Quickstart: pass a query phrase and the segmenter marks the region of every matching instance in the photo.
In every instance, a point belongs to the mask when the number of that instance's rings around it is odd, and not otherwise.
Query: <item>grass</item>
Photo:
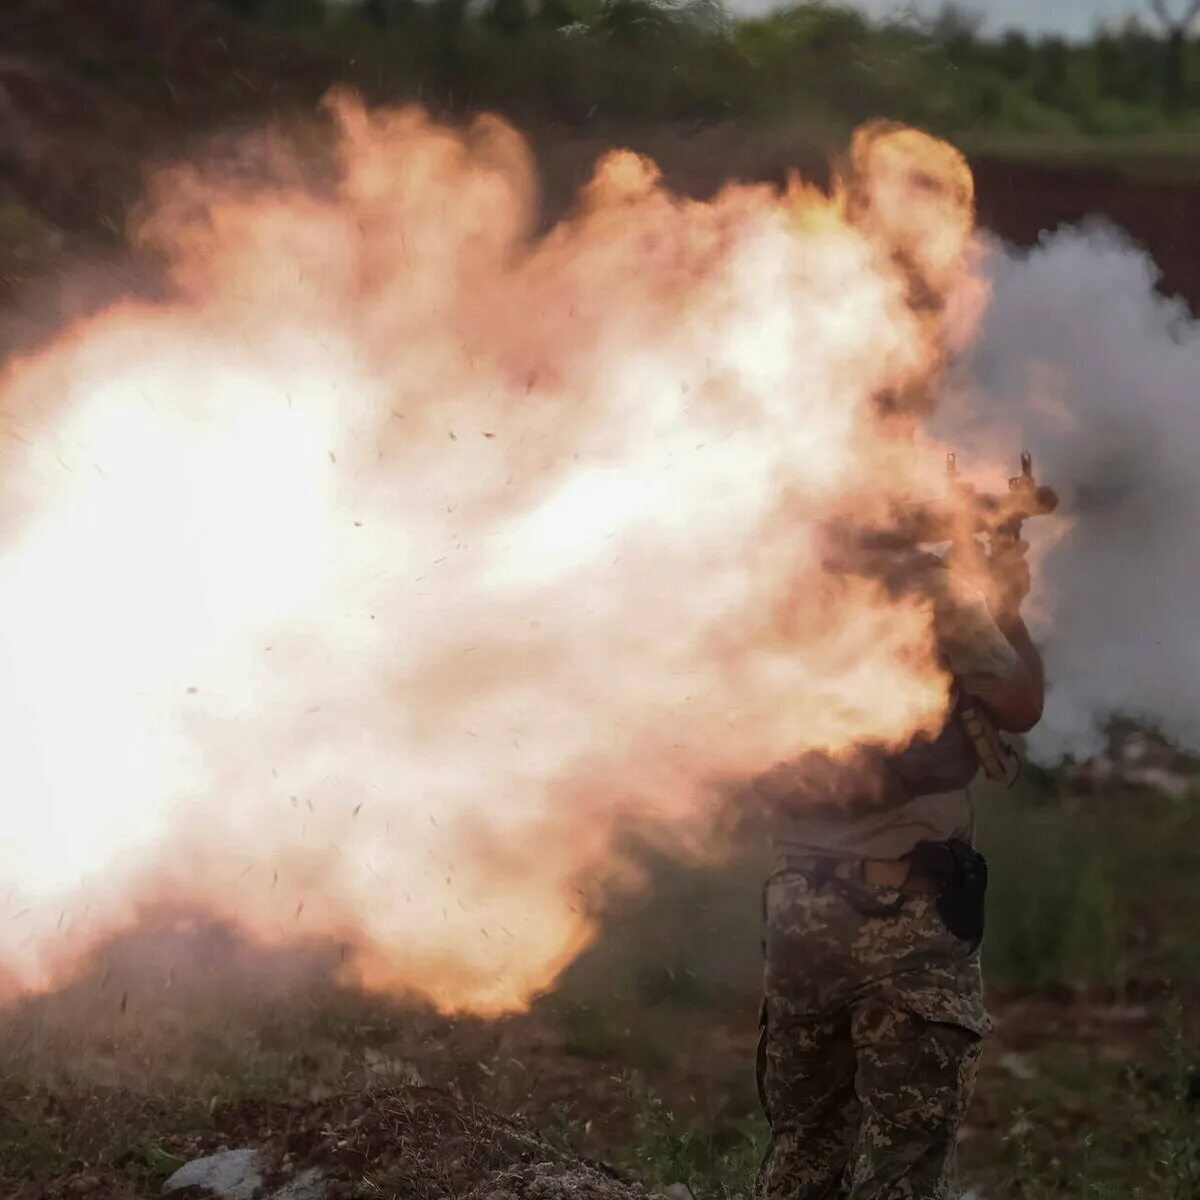
[[[100,1169],[149,1196],[178,1160],[216,1142],[222,1113],[247,1103],[306,1098],[418,1077],[535,1121],[556,1143],[611,1162],[655,1187],[685,1181],[703,1198],[747,1196],[765,1140],[751,1073],[759,968],[759,888],[765,864],[760,830],[746,829],[726,863],[688,868],[646,851],[652,892],[618,906],[602,938],[526,1016],[495,1022],[447,1018],[329,986],[319,956],[307,965],[256,958],[228,933],[188,932],[208,949],[204,979],[177,978],[169,992],[136,982],[120,1005],[112,981],[82,980],[75,991],[26,1003],[0,1029],[0,1164],[8,1179],[51,1178]],[[1125,787],[1089,796],[1036,772],[1015,792],[980,796],[980,833],[994,880],[986,961],[999,1030],[990,1044],[962,1158],[964,1179],[990,1199],[1047,1200],[1070,1197],[1190,1200],[1200,1187],[1200,1058],[1194,1000],[1200,990],[1200,804]],[[213,944],[226,947],[230,973],[213,975]],[[178,945],[172,959],[187,962],[187,944]]]
[[[85,1087],[58,1092],[9,1079],[0,1095],[0,1184],[22,1181],[43,1181],[89,1171],[110,1171],[132,1185],[155,1189],[190,1156],[196,1134],[211,1130],[209,1110],[190,1089],[147,1095]]]
[[[297,1101],[419,1077],[550,1128],[559,1143],[616,1163],[656,1186],[684,1180],[704,1196],[745,1195],[764,1143],[751,1070],[761,967],[760,889],[767,867],[763,830],[748,826],[734,833],[724,862],[686,866],[646,847],[640,853],[650,890],[613,902],[601,938],[526,1015],[498,1022],[450,1018],[339,988],[327,982],[336,955],[317,947],[285,953],[248,946],[233,931],[163,918],[162,926],[108,946],[95,971],[61,993],[23,1001],[0,1024],[0,1195],[17,1182],[100,1170],[147,1195],[176,1161],[216,1142],[222,1112],[278,1100]],[[1085,789],[1062,777],[1029,772],[1018,790],[979,795],[979,832],[993,878],[985,966],[999,1028],[991,1043],[963,1157],[965,1177],[993,1197],[1142,1196],[1147,1200],[1182,1200],[1195,1185],[1200,1144],[1200,1024],[1192,1007],[1200,991],[1200,796],[1173,798],[1142,788]],[[161,976],[164,961],[177,965],[169,988]]]
[[[1121,1062],[1071,1044],[1051,1047],[1034,1059],[1032,1082],[994,1077],[987,1108],[996,1115],[1008,1111],[1007,1127],[975,1168],[987,1193],[1022,1200],[1049,1200],[1060,1197],[1139,1198],[1146,1200],[1190,1200],[1200,1190],[1200,1095],[1197,1088],[1199,1061],[1195,1047],[1186,1036],[1181,1015],[1169,1004],[1163,1012],[1158,1044],[1144,1056]]]
[[[440,1016],[330,985],[330,957],[318,948],[287,954],[246,946],[233,931],[171,922],[143,934],[155,952],[141,958],[136,941],[110,946],[96,972],[62,993],[26,1000],[0,1022],[0,1195],[51,1195],[48,1181],[100,1175],[117,1195],[150,1197],[178,1162],[231,1139],[228,1114],[282,1100],[305,1104],[329,1093],[420,1079],[533,1121],[559,1146],[609,1161],[655,1188],[684,1181],[704,1200],[748,1195],[766,1137],[751,1070],[760,974],[760,886],[767,867],[762,830],[747,826],[734,834],[726,861],[688,867],[646,848],[640,854],[651,888],[614,904],[600,939],[526,1015],[496,1022]],[[1017,790],[979,795],[979,832],[993,881],[985,962],[998,1029],[990,1041],[962,1155],[962,1178],[990,1200],[1190,1200],[1200,1193],[1200,915],[1200,795],[1177,798],[1125,785],[1086,789],[1065,777],[1031,771]],[[166,960],[179,966],[169,989],[156,972]]]
[[[768,1137],[767,1122],[755,1114],[717,1127],[695,1112],[683,1114],[671,1106],[639,1075],[632,1074],[625,1077],[625,1102],[631,1115],[629,1137],[614,1149],[614,1161],[654,1192],[682,1182],[700,1196],[719,1197],[750,1197]]]

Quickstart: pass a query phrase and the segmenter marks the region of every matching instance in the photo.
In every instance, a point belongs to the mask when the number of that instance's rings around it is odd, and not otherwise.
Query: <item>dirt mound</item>
[[[197,1114],[173,1115],[163,1106],[156,1123],[163,1132],[156,1152],[172,1171],[186,1162],[243,1147],[256,1151],[264,1195],[288,1195],[296,1180],[319,1179],[326,1200],[514,1200],[646,1200],[647,1192],[604,1164],[585,1160],[551,1144],[525,1122],[502,1118],[485,1107],[439,1089],[416,1085],[348,1093],[315,1102],[246,1102],[215,1107],[203,1131],[171,1127],[196,1123]],[[146,1200],[159,1195],[164,1173],[135,1185],[130,1163],[119,1156],[104,1163],[80,1160],[71,1171],[44,1175],[33,1162],[0,1164],[0,1194],[20,1200],[63,1200],[77,1196]],[[121,1140],[122,1107],[149,1103],[128,1093],[97,1093],[90,1098],[97,1124],[113,1123],[118,1133],[97,1134],[110,1148]],[[46,1096],[38,1122],[51,1127],[63,1118],[61,1098]],[[0,1098],[0,1138],[17,1113]],[[200,1190],[189,1187],[171,1194],[192,1200]]]
[[[266,1156],[280,1182],[313,1167],[324,1173],[327,1196],[349,1198],[363,1194],[363,1180],[370,1179],[371,1196],[435,1200],[450,1196],[467,1200],[553,1200],[559,1196],[580,1200],[634,1200],[647,1194],[604,1165],[580,1160],[550,1145],[529,1126],[501,1118],[483,1107],[430,1087],[411,1086],[336,1097],[322,1103],[276,1107],[259,1115],[266,1123],[258,1132],[267,1149]]]

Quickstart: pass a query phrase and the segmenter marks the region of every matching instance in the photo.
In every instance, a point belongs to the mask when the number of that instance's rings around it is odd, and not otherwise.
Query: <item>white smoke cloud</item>
[[[1047,540],[1034,523],[1026,528],[1041,554],[1031,621],[1045,651],[1050,692],[1044,721],[1029,742],[1035,756],[1050,761],[1065,753],[1086,754],[1097,747],[1098,724],[1115,712],[1146,720],[1183,745],[1200,747],[1200,631],[1197,627],[1197,599],[1200,594],[1200,328],[1183,303],[1156,294],[1157,269],[1146,254],[1108,226],[1096,224],[1049,233],[1028,253],[992,244],[989,254],[994,297],[981,339],[964,367],[962,385],[943,417],[943,432],[971,455],[994,462],[997,450],[1015,459],[1022,446],[1034,452],[1039,478],[1059,489],[1071,527]]]

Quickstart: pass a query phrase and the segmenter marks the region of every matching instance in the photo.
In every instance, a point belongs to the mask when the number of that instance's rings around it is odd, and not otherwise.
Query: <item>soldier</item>
[[[759,1180],[762,1200],[941,1200],[949,1194],[958,1131],[971,1095],[987,1021],[979,962],[986,866],[971,846],[973,821],[968,789],[982,758],[967,722],[980,704],[1003,731],[1026,732],[1040,720],[1044,669],[1019,612],[1030,585],[1023,542],[991,564],[998,578],[991,602],[964,603],[959,588],[950,604],[949,571],[934,555],[908,559],[907,569],[944,600],[936,606],[943,659],[955,682],[953,709],[941,732],[892,755],[866,746],[848,760],[812,755],[777,768],[758,784],[773,806],[775,870],[764,888],[766,971],[758,1062],[760,1095],[773,1131]]]

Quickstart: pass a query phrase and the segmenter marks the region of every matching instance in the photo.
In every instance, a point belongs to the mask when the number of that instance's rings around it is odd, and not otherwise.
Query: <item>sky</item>
[[[1120,20],[1133,12],[1148,13],[1146,0],[960,0],[960,6],[986,16],[988,29],[994,31],[1016,26],[1032,33],[1052,32],[1071,36],[1087,36],[1101,20]],[[855,6],[877,17],[908,8],[934,12],[942,6],[942,0],[848,0]],[[776,7],[770,0],[730,0],[730,7],[746,10]],[[1183,10],[1185,0],[1168,0],[1169,6],[1176,12]]]

